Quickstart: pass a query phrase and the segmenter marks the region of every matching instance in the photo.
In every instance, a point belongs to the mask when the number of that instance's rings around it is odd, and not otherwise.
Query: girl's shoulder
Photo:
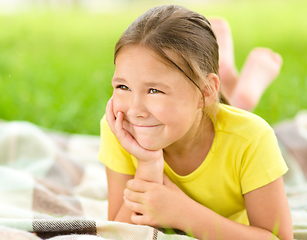
[[[257,115],[247,111],[231,106],[223,104],[220,104],[218,113],[216,117],[215,126],[215,131],[221,131],[230,133],[235,134],[244,138],[249,138],[255,135],[268,131],[272,131],[271,126],[263,119]]]

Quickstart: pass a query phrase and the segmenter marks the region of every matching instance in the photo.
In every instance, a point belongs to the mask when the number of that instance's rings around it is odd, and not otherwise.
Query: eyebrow
[[[112,81],[119,82],[126,82],[125,79],[121,78],[112,78],[111,81],[114,82]]]
[[[170,89],[170,86],[162,82],[157,82],[159,83],[155,82],[147,82],[146,81],[145,86],[150,87],[162,87],[168,89]]]
[[[162,87],[166,89],[170,89],[171,87],[168,85],[162,82],[145,82],[144,86],[145,85],[147,87]],[[126,83],[127,81],[123,78],[112,78],[112,82]]]

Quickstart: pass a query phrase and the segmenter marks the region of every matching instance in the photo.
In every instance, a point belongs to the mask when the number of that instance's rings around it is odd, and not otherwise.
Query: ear
[[[206,78],[203,85],[201,87],[203,93],[205,97],[205,105],[207,106],[214,102],[216,98],[218,95],[220,84],[219,78],[216,74],[212,73],[209,73],[206,77]],[[202,104],[203,106],[203,101]]]

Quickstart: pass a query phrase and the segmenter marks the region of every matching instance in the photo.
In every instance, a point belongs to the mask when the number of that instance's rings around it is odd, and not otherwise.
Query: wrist
[[[163,173],[164,167],[164,160],[162,156],[161,158],[157,159],[153,159],[149,161],[138,161],[137,171],[147,171],[152,173],[154,172],[159,173]]]
[[[161,156],[155,157],[149,158],[151,159],[143,160],[145,159],[136,158],[138,163],[138,166],[145,166],[143,167],[150,166],[164,166],[164,159],[162,154]]]
[[[138,161],[138,164],[136,172],[135,177],[136,178],[151,182],[155,182],[158,183],[163,184],[163,176],[164,164],[164,160],[162,157],[161,159],[154,161]]]
[[[159,164],[157,163],[161,162],[159,163],[164,162],[163,150],[159,150],[155,151],[145,150],[147,151],[146,154],[133,155],[137,158],[138,164],[150,165],[155,164]]]

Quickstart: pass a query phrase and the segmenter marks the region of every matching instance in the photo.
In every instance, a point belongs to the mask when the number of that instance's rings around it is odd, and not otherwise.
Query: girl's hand
[[[139,144],[128,131],[123,128],[124,115],[123,112],[118,112],[116,116],[114,115],[113,106],[113,98],[111,98],[108,102],[106,109],[106,119],[110,127],[112,132],[113,132],[124,149],[137,158],[137,159],[140,164],[140,161],[146,163],[151,164],[149,163],[154,163],[157,161],[163,162],[163,153],[162,149],[155,151],[153,151],[145,149],[141,146]]]
[[[135,224],[142,225],[149,225],[154,227],[177,228],[183,230],[180,224],[182,219],[180,217],[181,209],[187,206],[191,199],[186,195],[172,182],[164,174],[163,181],[163,185],[138,179],[129,180],[127,183],[127,187],[124,192],[124,198],[125,204],[133,213],[130,220]]]

